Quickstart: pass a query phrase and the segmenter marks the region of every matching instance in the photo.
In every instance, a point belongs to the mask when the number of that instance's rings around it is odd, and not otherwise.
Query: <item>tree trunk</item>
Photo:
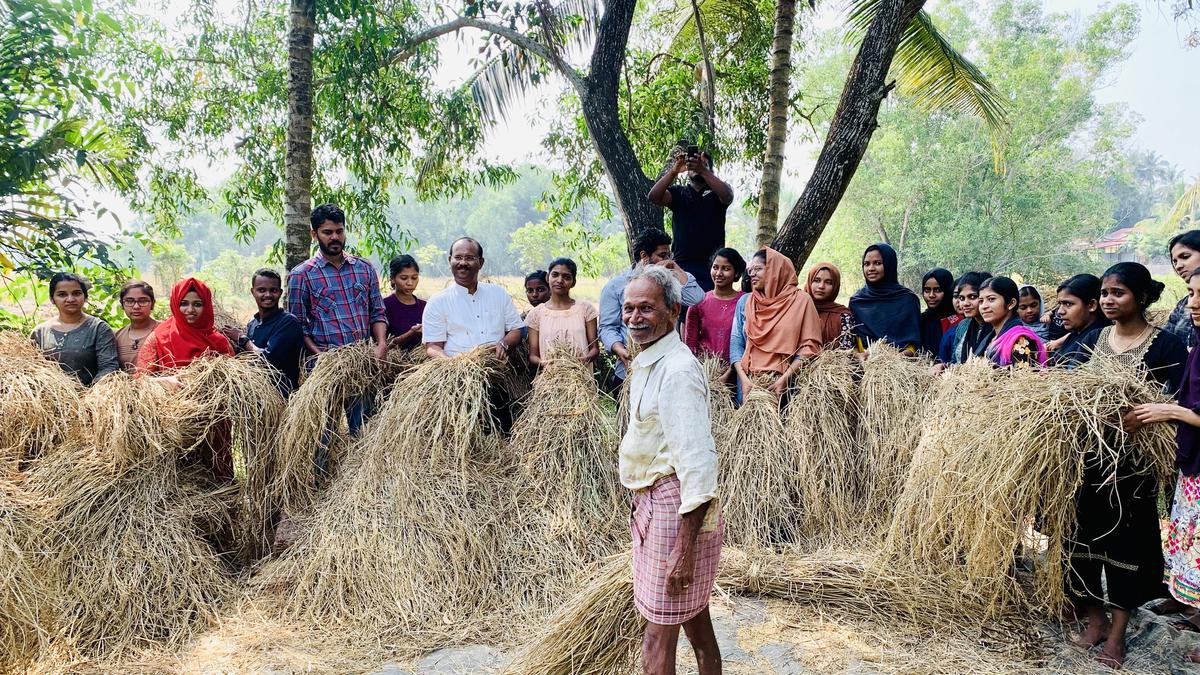
[[[766,149],[760,188],[756,244],[760,247],[770,244],[777,234],[779,194],[787,134],[788,112],[790,95],[791,53],[797,0],[777,0],[772,49],[772,59],[768,90],[769,114]]]
[[[309,219],[312,208],[311,192],[313,169],[313,59],[315,24],[315,0],[291,0],[288,39],[288,119],[286,139],[284,203],[286,267],[289,271],[309,257],[311,248],[311,229]]]
[[[693,11],[693,19],[696,25],[700,51],[702,58],[702,66],[703,71],[701,91],[701,103],[705,113],[705,121],[710,143],[714,142],[716,138],[715,119],[715,72],[713,68],[698,4],[698,0],[691,0]]]
[[[625,131],[621,126],[618,105],[618,88],[636,0],[610,0],[605,7],[597,33],[589,71],[581,91],[581,106],[589,134],[611,184],[624,221],[631,260],[633,243],[640,233],[652,228],[663,229],[663,214],[660,208],[650,203],[647,196],[653,183],[645,174]]]
[[[878,13],[868,28],[852,65],[836,112],[814,170],[802,194],[785,220],[773,247],[791,258],[799,269],[803,266],[840,201],[865,153],[877,122],[879,107],[893,85],[887,84],[887,76],[902,34],[926,0],[881,0]]]

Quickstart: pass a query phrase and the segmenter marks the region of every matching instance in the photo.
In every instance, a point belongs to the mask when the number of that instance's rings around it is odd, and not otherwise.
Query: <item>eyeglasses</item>
[[[125,298],[121,300],[121,305],[129,307],[142,307],[151,305],[154,301],[149,298],[141,297],[143,298]]]
[[[474,263],[480,260],[480,258],[476,256],[455,256],[451,258],[452,262],[456,263],[460,263],[467,264]]]

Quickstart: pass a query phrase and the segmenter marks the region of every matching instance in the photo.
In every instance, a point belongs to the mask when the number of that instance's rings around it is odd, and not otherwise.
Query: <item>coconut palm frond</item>
[[[551,74],[551,67],[539,56],[512,44],[507,43],[468,80],[471,93],[480,110],[484,122],[494,124],[503,119],[510,106]],[[564,0],[553,7],[547,3],[540,3],[539,10],[542,20],[528,35],[534,41],[561,56],[570,50],[587,46],[593,40],[604,8],[597,0]]]
[[[470,92],[480,111],[485,123],[494,124],[503,120],[511,106],[548,76],[550,67],[537,56],[513,45],[507,45],[472,76],[469,82]]]
[[[906,28],[896,52],[892,67],[899,90],[925,109],[968,113],[980,117],[991,132],[997,172],[1002,169],[1002,152],[1009,126],[1007,108],[1001,96],[984,74],[940,33],[928,15],[922,10]],[[880,0],[852,0],[849,21],[852,31],[862,34],[877,14]]]
[[[752,0],[699,0],[697,4],[705,31],[710,41],[715,45],[730,45],[738,42],[741,37],[756,32],[770,32],[772,29],[758,5]],[[699,35],[694,13],[690,3],[683,3],[680,7],[674,35],[670,39],[667,48],[668,53],[677,54],[696,49],[699,41]]]
[[[1181,227],[1187,219],[1190,225],[1195,223],[1197,213],[1200,213],[1200,179],[1197,179],[1183,194],[1175,203],[1164,219],[1167,223]]]

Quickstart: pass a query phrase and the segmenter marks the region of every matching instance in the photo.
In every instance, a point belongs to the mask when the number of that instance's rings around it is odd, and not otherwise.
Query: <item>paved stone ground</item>
[[[1052,674],[1110,675],[1115,672],[1100,665],[1090,656],[1068,644],[1060,630],[1047,628],[1043,641],[1050,655],[1039,665],[991,653],[975,645],[954,645],[938,640],[919,641],[890,635],[870,625],[848,625],[814,615],[797,615],[795,609],[781,603],[741,598],[715,599],[712,612],[726,674],[799,675],[834,673],[841,675],[869,675],[896,673],[1038,672]],[[1182,655],[1200,644],[1199,634],[1182,632],[1168,624],[1174,617],[1158,617],[1142,609],[1130,624],[1128,666],[1121,672],[1139,675],[1200,675],[1200,666],[1186,663]],[[375,675],[490,675],[504,668],[507,656],[500,650],[482,644],[437,651],[412,664],[390,664],[377,671]],[[694,657],[682,637],[678,654],[679,673],[694,675]]]

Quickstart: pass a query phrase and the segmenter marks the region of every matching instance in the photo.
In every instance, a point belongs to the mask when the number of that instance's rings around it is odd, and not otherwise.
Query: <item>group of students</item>
[[[863,287],[840,305],[841,271],[832,263],[813,264],[802,287],[791,259],[770,248],[759,249],[747,261],[734,249],[721,247],[711,257],[705,286],[673,260],[671,236],[653,229],[634,240],[635,264],[663,266],[678,280],[686,313],[680,328],[685,344],[698,356],[716,355],[731,365],[724,376],[739,398],[761,385],[782,397],[799,368],[823,349],[847,349],[866,359],[872,343],[883,341],[907,354],[932,356],[942,367],[981,357],[998,366],[1073,367],[1099,353],[1135,365],[1179,403],[1143,405],[1128,412],[1123,421],[1128,432],[1147,424],[1170,422],[1178,425],[1180,471],[1165,559],[1157,522],[1158,486],[1143,466],[1104,466],[1098,456],[1088,456],[1071,559],[1071,593],[1087,625],[1078,643],[1087,647],[1103,644],[1100,658],[1115,665],[1124,659],[1124,634],[1131,610],[1156,597],[1173,598],[1161,609],[1173,611],[1200,608],[1200,546],[1195,542],[1200,513],[1200,360],[1192,352],[1200,317],[1200,231],[1183,232],[1169,243],[1171,261],[1190,289],[1160,329],[1146,315],[1165,289],[1140,263],[1117,263],[1100,276],[1077,274],[1056,287],[1057,309],[1048,313],[1036,288],[983,272],[967,272],[955,279],[947,269],[932,269],[922,279],[923,312],[917,295],[899,283],[897,253],[884,243],[867,247],[862,258]],[[381,358],[389,347],[415,348],[423,343],[431,358],[445,357],[493,343],[500,359],[524,339],[532,363],[539,364],[560,344],[591,366],[603,351],[615,358],[615,384],[625,377],[632,359],[621,318],[623,295],[634,266],[607,282],[598,307],[572,297],[578,271],[574,261],[562,257],[524,280],[530,310],[521,317],[504,288],[479,281],[484,248],[470,237],[454,241],[447,257],[455,283],[427,302],[414,295],[420,280],[420,265],[409,255],[393,258],[388,270],[393,292],[384,298],[371,262],[345,252],[344,214],[334,205],[322,205],[311,214],[319,252],[287,275],[288,310],[280,305],[285,288],[278,272],[266,268],[254,273],[250,290],[258,311],[245,328],[216,327],[212,293],[201,280],[186,277],[171,288],[169,315],[162,323],[154,320],[155,291],[146,281],[130,281],[118,296],[130,324],[117,331],[85,312],[88,281],[68,272],[52,276],[49,293],[59,315],[33,329],[32,341],[86,387],[117,370],[158,378],[169,387],[186,386],[172,373],[204,354],[255,353],[279,371],[282,394],[291,393],[311,358],[334,347],[372,340]],[[346,403],[350,431],[355,434],[370,412],[367,397]],[[231,459],[226,451],[209,458],[215,475],[232,479]],[[326,463],[318,448],[317,471]]]

